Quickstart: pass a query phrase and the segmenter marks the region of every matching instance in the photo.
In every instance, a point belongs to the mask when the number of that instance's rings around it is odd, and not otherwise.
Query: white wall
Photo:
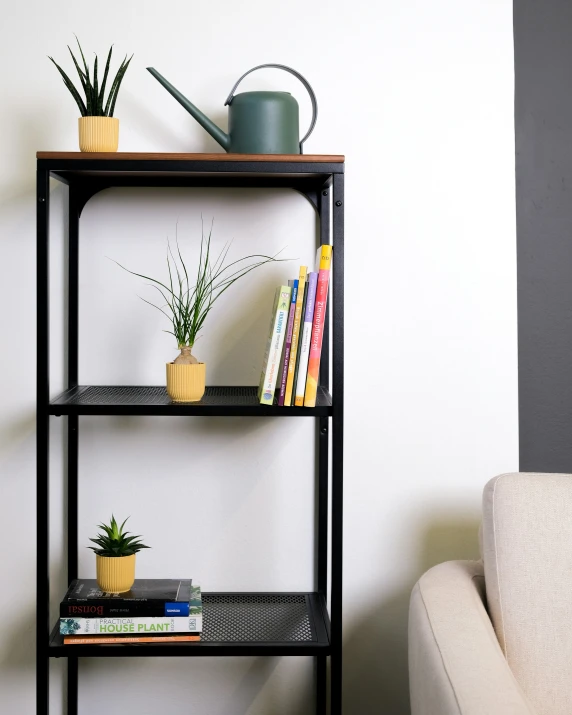
[[[0,155],[0,288],[2,297],[0,446],[2,563],[0,669],[0,711],[33,713],[35,284],[34,279],[34,151],[76,149],[76,112],[46,54],[68,65],[65,47],[77,32],[88,51],[102,53],[114,41],[117,54],[135,52],[116,110],[121,122],[122,151],[211,151],[217,146],[143,69],[152,64],[222,124],[224,98],[238,74],[263,61],[289,64],[306,74],[318,95],[321,117],[306,152],[347,154],[347,282],[345,548],[345,713],[407,713],[406,616],[409,589],[423,570],[442,559],[475,556],[481,485],[496,472],[517,469],[517,434],[512,9],[510,0],[461,3],[455,0],[267,4],[258,0],[217,3],[101,1],[96,6],[59,0],[46,4],[36,0],[12,6],[0,28]],[[80,544],[85,545],[96,521],[111,512],[128,515],[155,548],[140,557],[139,575],[192,575],[209,590],[311,588],[312,474],[308,467],[292,469],[297,454],[313,450],[311,421],[160,419],[85,419],[81,420]],[[159,316],[137,299],[140,284],[105,258],[109,255],[136,269],[150,270],[162,262],[165,235],[173,235],[175,221],[191,253],[202,215],[215,218],[215,241],[234,237],[235,256],[287,245],[289,256],[310,260],[316,220],[304,198],[289,192],[113,191],[94,197],[82,219],[81,381],[158,384],[173,349]],[[81,714],[96,715],[105,699],[108,713],[232,715],[301,715],[312,712],[312,664],[302,660],[93,661],[81,662]],[[257,382],[272,286],[293,270],[274,266],[238,288],[214,311],[199,347],[213,383]],[[62,384],[59,289],[64,188],[53,186],[54,391]],[[53,604],[61,597],[63,562],[59,549],[62,515],[58,505],[61,422],[54,419]],[[307,122],[310,104],[292,77],[266,72],[248,80],[244,88],[279,87],[297,93]],[[59,712],[61,663],[53,663],[54,712]],[[81,548],[81,575],[93,575],[91,554]]]

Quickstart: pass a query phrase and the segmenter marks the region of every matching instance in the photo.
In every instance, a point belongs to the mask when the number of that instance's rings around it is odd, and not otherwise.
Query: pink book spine
[[[319,269],[314,311],[314,317],[311,336],[311,340],[306,383],[306,389],[304,401],[304,406],[315,407],[316,403],[320,361],[324,329],[330,271],[329,269]]]
[[[292,295],[287,326],[287,330],[285,338],[285,346],[283,363],[280,376],[280,391],[278,401],[278,406],[284,406],[289,361],[291,350],[294,320],[297,297],[298,280],[294,280],[292,287]]]

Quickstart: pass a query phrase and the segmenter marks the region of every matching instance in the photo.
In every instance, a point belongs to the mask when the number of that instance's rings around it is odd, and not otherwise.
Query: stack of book
[[[271,315],[269,334],[258,393],[261,404],[283,406],[298,406],[315,407],[317,393],[320,361],[326,314],[327,299],[332,259],[332,245],[322,245],[318,250],[315,272],[309,272],[306,266],[300,266],[298,278],[288,281],[288,285],[279,286],[276,290]]]
[[[95,579],[73,580],[60,606],[60,631],[65,645],[82,644],[123,644],[163,642],[185,642],[200,641],[203,613],[200,587],[192,584],[192,580],[137,579],[130,591],[120,594],[107,593],[100,590]]]

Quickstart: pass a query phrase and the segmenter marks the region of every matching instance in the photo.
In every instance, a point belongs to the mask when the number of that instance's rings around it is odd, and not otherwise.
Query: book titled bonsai
[[[115,616],[128,616],[152,618],[187,617],[193,614],[193,609],[200,608],[202,613],[201,591],[198,586],[192,587],[192,580],[152,579],[137,579],[130,591],[120,594],[106,593],[99,588],[95,579],[79,579],[73,581],[60,605],[60,617],[65,618],[69,617],[88,618]]]

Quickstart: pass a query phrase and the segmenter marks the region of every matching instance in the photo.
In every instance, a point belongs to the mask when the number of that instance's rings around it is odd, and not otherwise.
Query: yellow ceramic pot
[[[118,148],[119,119],[115,117],[87,116],[79,118],[79,144],[81,152],[116,152]]]
[[[135,560],[136,554],[120,557],[109,557],[101,556],[96,554],[96,573],[98,585],[102,591],[113,593],[122,593],[130,590],[135,580]]]
[[[206,363],[186,364],[176,364],[172,362],[166,364],[167,384],[167,393],[172,400],[176,402],[193,402],[200,401],[203,396],[205,391],[206,371]]]

